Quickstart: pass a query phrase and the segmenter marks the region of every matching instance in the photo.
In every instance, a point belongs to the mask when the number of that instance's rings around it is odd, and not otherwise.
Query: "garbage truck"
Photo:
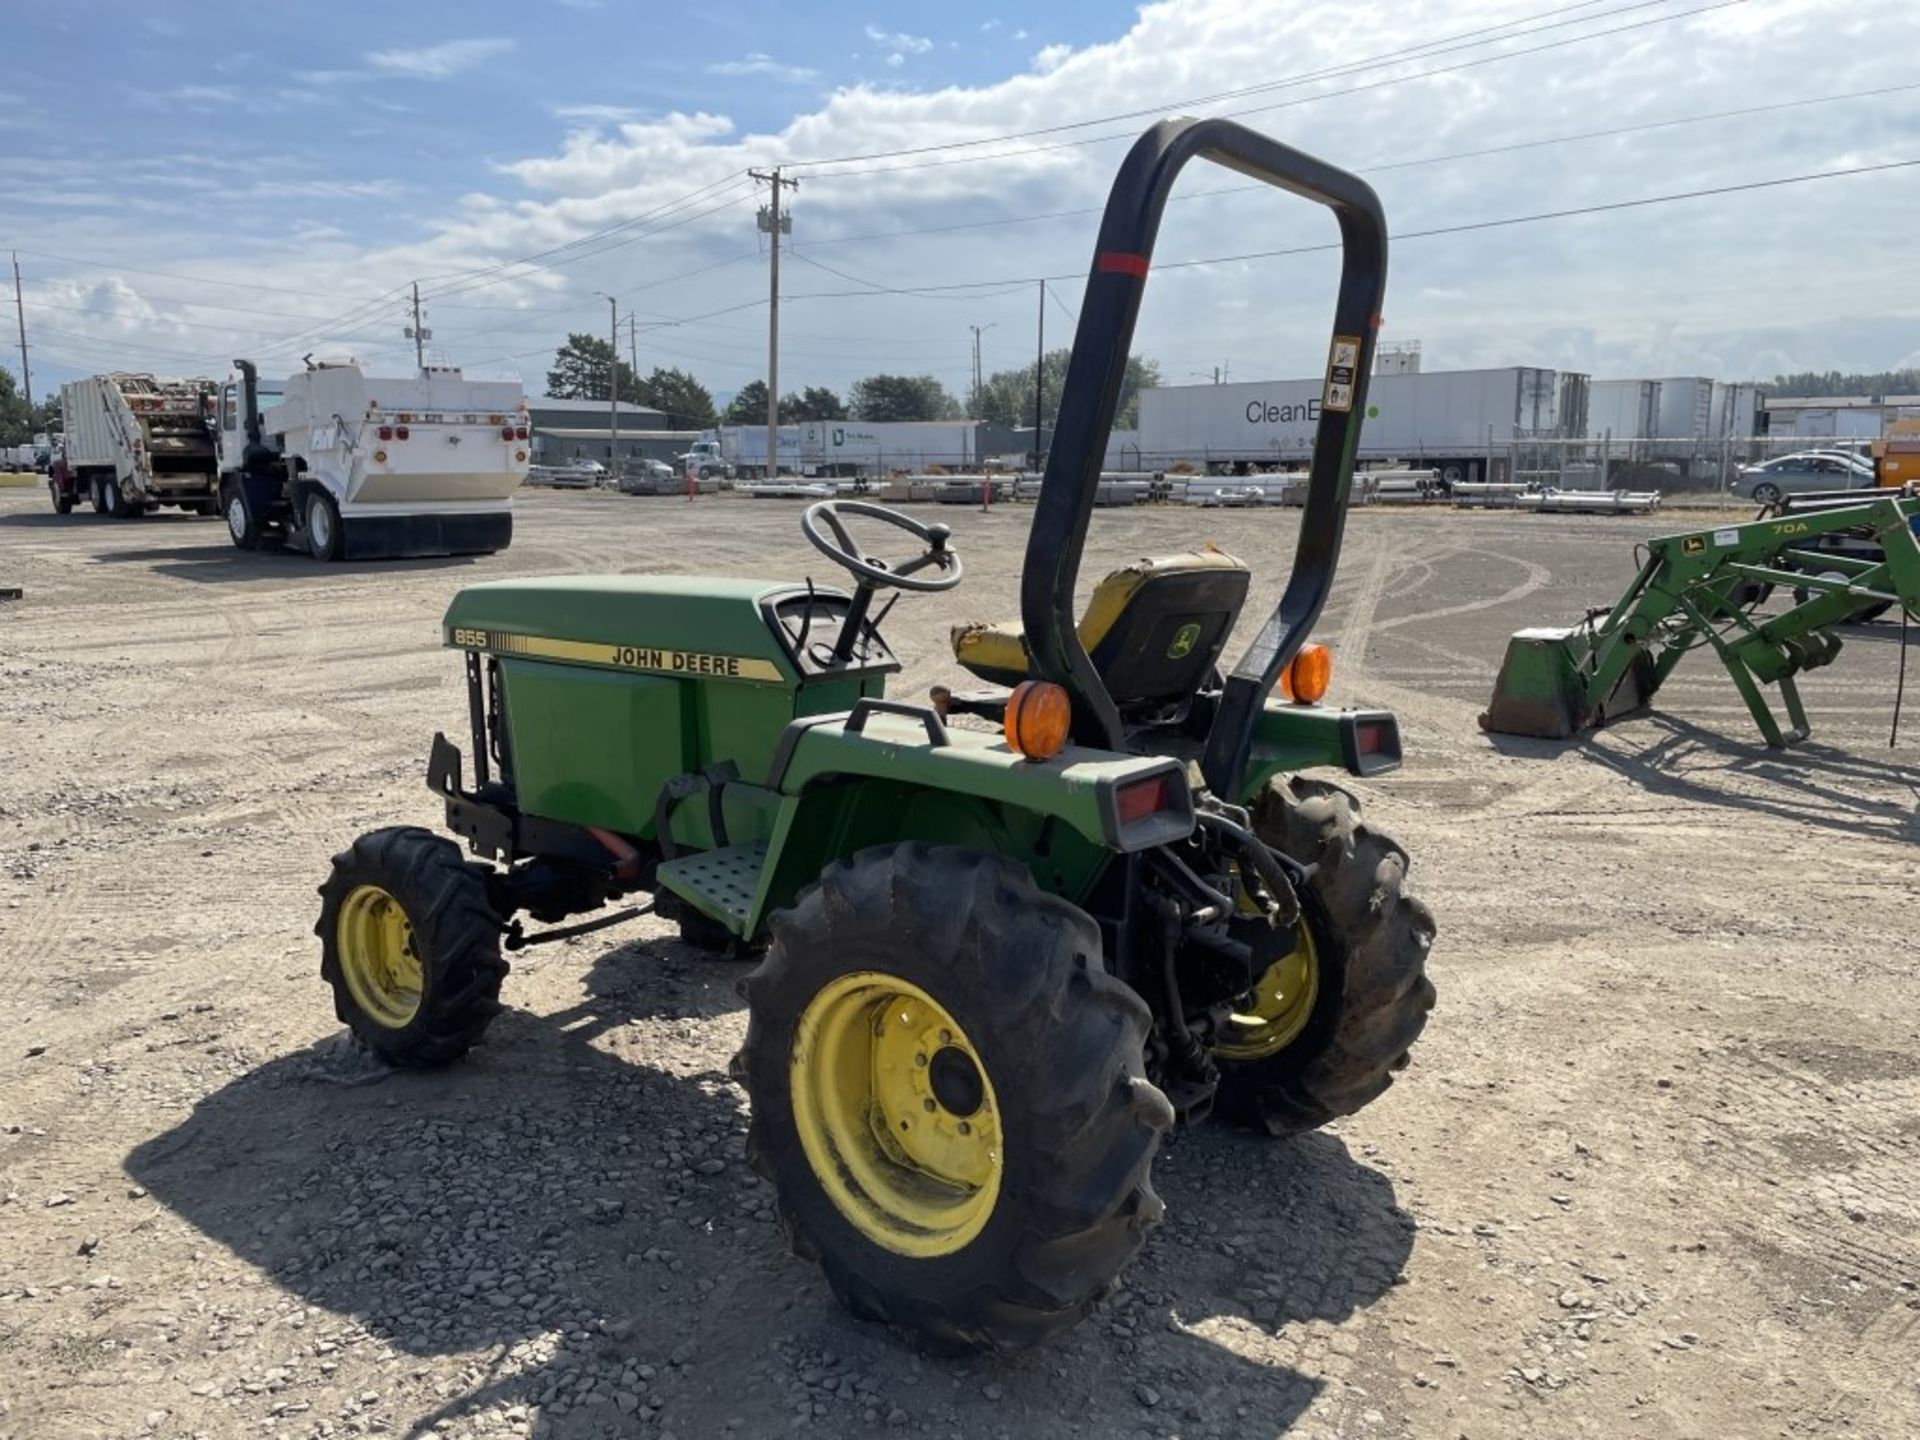
[[[469,381],[456,366],[427,366],[407,377],[373,377],[353,360],[312,362],[283,381],[262,379],[254,362],[237,359],[234,373],[219,390],[216,419],[220,458],[219,504],[234,544],[245,551],[275,545],[306,551],[320,561],[383,559],[494,552],[508,547],[512,533],[511,497],[527,474],[531,430],[523,388],[517,381]]]
[[[121,518],[138,517],[159,506],[172,506],[208,516],[217,513],[217,470],[211,411],[215,382],[209,379],[156,377],[152,374],[115,372],[82,378],[61,386],[65,471],[49,481],[55,511],[65,515],[84,498],[96,513]]]

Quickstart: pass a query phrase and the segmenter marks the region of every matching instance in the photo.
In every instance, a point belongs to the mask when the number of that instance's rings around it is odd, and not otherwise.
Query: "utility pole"
[[[982,345],[982,336],[985,331],[996,327],[994,322],[987,325],[969,325],[973,339],[973,367],[972,378],[973,390],[970,403],[974,411],[974,418],[980,418],[978,412],[980,398],[983,388]]]
[[[19,331],[19,345],[21,360],[23,393],[29,411],[33,405],[20,272],[16,251],[12,258]]]
[[[406,335],[414,341],[417,368],[424,370],[424,342],[431,337],[431,331],[424,327],[418,281],[412,284],[412,325],[406,329]]]
[[[1043,278],[1039,283],[1039,296],[1034,415],[1034,461],[1036,471],[1042,466],[1042,418],[1044,387],[1044,338],[1046,295],[1046,282]]]
[[[628,320],[630,355],[630,367],[634,373],[638,383],[637,346],[637,315],[630,315]]]
[[[770,204],[759,212],[758,223],[760,230],[770,236],[770,287],[766,438],[767,456],[767,479],[778,475],[778,392],[779,255],[782,235],[791,233],[791,214],[781,215],[781,192],[783,188],[797,190],[799,181],[782,178],[781,167],[775,167],[770,171],[749,170],[750,177],[770,184],[771,192]]]
[[[617,449],[619,436],[618,405],[618,350],[617,345],[619,324],[616,298],[608,295],[611,314],[609,361],[610,369],[610,431],[609,474],[616,475],[620,474]]]

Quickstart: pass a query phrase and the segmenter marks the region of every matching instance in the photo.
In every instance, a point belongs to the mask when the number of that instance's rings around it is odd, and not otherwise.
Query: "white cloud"
[[[1056,43],[1045,47],[1034,55],[1032,65],[1034,70],[1042,74],[1048,74],[1060,68],[1075,52],[1070,44]]]
[[[515,42],[507,37],[457,39],[422,48],[381,50],[368,53],[364,59],[374,71],[389,75],[418,79],[441,80],[475,67],[515,48]]]
[[[923,54],[932,50],[933,42],[930,38],[903,32],[889,32],[874,24],[867,24],[864,32],[868,39],[883,49],[910,54]]]
[[[904,65],[905,61],[904,55],[898,52],[887,55],[885,63],[889,66],[894,68],[898,68]]]
[[[648,112],[634,107],[590,103],[583,104],[556,106],[549,112],[556,118],[568,120],[578,120],[596,123],[623,123],[638,120]]]
[[[818,78],[816,71],[806,67],[784,64],[764,52],[752,52],[742,59],[720,62],[707,66],[707,73],[723,77],[766,76],[792,84],[807,84]]]
[[[993,31],[1001,27],[1001,20],[994,18],[986,21],[981,24],[979,28],[983,33]]]

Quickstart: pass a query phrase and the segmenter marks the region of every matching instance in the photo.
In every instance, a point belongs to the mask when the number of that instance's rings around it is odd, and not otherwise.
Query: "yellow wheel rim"
[[[378,1025],[390,1029],[403,1029],[418,1014],[424,977],[411,925],[402,906],[389,892],[375,885],[362,885],[349,892],[340,908],[336,929],[337,947],[343,979],[358,1008]]]
[[[791,1055],[790,1082],[796,1128],[813,1173],[847,1221],[874,1243],[898,1254],[927,1259],[959,1251],[978,1235],[993,1212],[1005,1168],[999,1106],[984,1064],[958,1023],[926,990],[896,976],[858,971],[835,979],[816,993],[800,1018]]]
[[[1311,1015],[1318,996],[1319,968],[1316,946],[1307,917],[1303,916],[1296,927],[1296,945],[1291,953],[1272,962],[1257,979],[1253,989],[1230,1017],[1224,1035],[1214,1048],[1214,1054],[1223,1059],[1242,1062],[1269,1058],[1297,1039]]]

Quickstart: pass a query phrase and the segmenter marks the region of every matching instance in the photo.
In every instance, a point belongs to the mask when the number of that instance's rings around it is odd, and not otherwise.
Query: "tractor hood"
[[[791,652],[775,630],[774,605],[806,591],[789,583],[672,575],[550,577],[489,582],[466,587],[455,596],[444,617],[445,642],[452,647],[559,662],[726,680],[792,685],[802,680]],[[816,595],[837,596],[839,592],[819,589]]]

